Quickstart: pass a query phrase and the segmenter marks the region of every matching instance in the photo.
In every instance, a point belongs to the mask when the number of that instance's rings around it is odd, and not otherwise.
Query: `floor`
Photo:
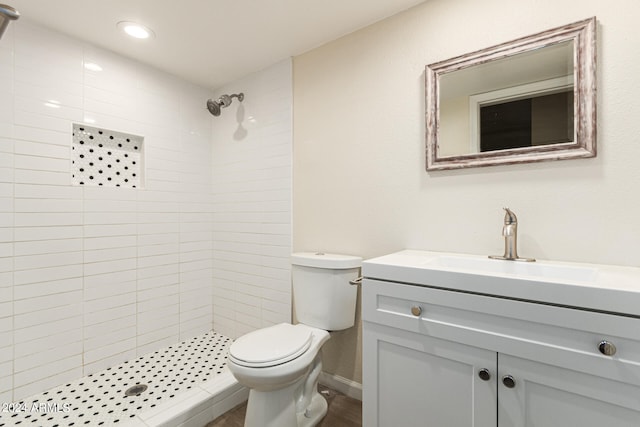
[[[323,396],[327,399],[328,405],[328,412],[326,416],[317,427],[362,427],[362,405],[361,401],[349,397],[320,385],[319,388]],[[246,410],[246,403],[231,410],[205,426],[206,427],[244,427],[244,417]]]

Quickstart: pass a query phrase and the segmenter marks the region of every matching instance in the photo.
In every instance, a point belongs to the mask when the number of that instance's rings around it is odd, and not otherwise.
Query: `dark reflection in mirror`
[[[567,90],[557,93],[480,106],[480,152],[572,142],[574,134],[573,117],[573,90]]]

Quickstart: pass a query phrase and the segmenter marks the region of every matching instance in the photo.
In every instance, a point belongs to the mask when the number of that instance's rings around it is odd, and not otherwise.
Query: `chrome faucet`
[[[510,209],[505,207],[505,212],[504,225],[502,230],[502,234],[505,240],[504,245],[505,243],[504,255],[500,256],[494,255],[489,255],[489,258],[494,259],[531,262],[536,260],[532,258],[520,258],[517,253],[517,217]]]

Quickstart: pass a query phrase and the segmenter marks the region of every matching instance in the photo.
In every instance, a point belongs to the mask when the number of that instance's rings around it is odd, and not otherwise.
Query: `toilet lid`
[[[312,339],[311,331],[307,328],[284,323],[251,332],[239,338],[230,346],[229,355],[234,362],[240,365],[252,367],[269,367],[285,363],[296,358],[305,353],[310,346]]]

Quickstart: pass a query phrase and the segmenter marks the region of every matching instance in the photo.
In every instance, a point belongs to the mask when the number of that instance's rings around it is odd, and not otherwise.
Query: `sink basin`
[[[492,259],[476,256],[443,255],[434,257],[425,261],[424,266],[428,267],[454,270],[461,273],[517,276],[523,278],[533,278],[539,280],[560,281],[591,282],[595,280],[598,270],[590,267],[574,266],[552,263],[547,261],[527,262],[500,260]]]

